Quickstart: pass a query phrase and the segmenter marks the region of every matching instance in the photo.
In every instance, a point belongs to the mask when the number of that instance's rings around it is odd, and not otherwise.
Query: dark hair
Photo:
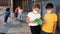
[[[52,3],[49,3],[46,5],[46,9],[50,9],[53,8],[53,4]]]
[[[6,11],[10,11],[10,8],[7,8]]]
[[[40,6],[41,5],[37,4],[33,7],[35,8],[39,8],[40,10]]]

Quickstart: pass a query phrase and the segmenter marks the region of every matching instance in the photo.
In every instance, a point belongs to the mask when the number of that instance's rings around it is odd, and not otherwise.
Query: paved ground
[[[30,30],[28,24],[27,26],[26,22],[20,22],[14,18],[12,19],[13,16],[11,16],[8,20],[7,24],[4,24],[3,20],[4,22],[4,15],[3,15],[1,16],[0,17],[0,32],[3,33],[1,32],[8,34],[30,34]],[[24,18],[23,16],[23,20],[26,20]],[[3,12],[1,13],[0,14],[5,13]]]

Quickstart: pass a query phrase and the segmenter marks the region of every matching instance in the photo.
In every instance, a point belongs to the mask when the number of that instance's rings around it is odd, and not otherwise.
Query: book
[[[34,21],[36,24],[40,25],[41,19],[36,18]]]

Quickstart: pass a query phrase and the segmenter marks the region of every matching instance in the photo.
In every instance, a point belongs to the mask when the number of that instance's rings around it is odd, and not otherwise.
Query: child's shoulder
[[[28,14],[31,14],[33,12],[28,12]]]

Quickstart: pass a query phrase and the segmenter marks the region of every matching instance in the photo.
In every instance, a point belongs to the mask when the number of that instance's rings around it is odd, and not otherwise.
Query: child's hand
[[[44,21],[43,21],[39,23],[41,24],[39,25],[42,25],[46,22]]]
[[[43,25],[43,22],[40,22],[40,25]]]
[[[32,20],[29,22],[34,23],[34,21]]]
[[[51,34],[56,34],[54,32]]]

